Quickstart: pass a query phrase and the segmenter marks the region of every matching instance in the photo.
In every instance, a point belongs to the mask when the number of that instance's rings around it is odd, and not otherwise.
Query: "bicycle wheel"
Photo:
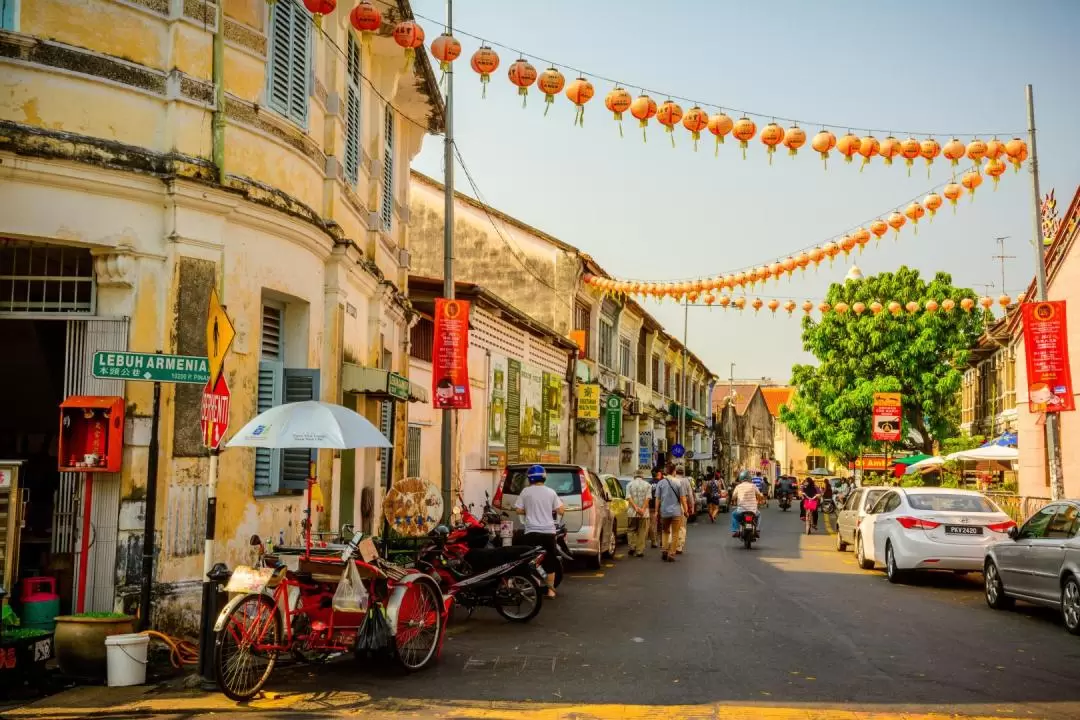
[[[412,672],[422,669],[431,663],[436,656],[442,632],[443,619],[439,594],[434,583],[426,579],[418,579],[408,585],[398,609],[397,621],[392,646],[393,655],[401,668],[407,672]]]
[[[271,597],[260,594],[250,594],[242,599],[232,610],[221,630],[216,633],[214,665],[217,684],[223,693],[231,699],[239,701],[249,700],[257,694],[273,670],[282,640],[282,627],[281,618]]]

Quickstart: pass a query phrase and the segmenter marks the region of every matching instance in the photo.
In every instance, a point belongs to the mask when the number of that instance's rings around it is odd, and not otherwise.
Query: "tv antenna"
[[[999,261],[1001,266],[1001,289],[1002,293],[1006,293],[1005,274],[1005,264],[1007,259],[1016,259],[1016,256],[1006,255],[1005,252],[1005,240],[1010,239],[1011,236],[1005,236],[1001,237],[996,237],[995,240],[999,246],[999,254],[992,256],[992,258]]]

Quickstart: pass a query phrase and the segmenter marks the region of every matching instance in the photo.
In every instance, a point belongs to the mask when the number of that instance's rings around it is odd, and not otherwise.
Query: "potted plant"
[[[114,635],[133,633],[135,617],[113,612],[90,612],[56,617],[55,641],[57,658],[62,672],[69,676],[93,678],[104,678],[107,668],[105,638]]]

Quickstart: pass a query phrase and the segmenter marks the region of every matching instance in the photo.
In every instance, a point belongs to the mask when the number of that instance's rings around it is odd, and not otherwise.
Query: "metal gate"
[[[82,532],[89,532],[89,552],[87,572],[85,611],[113,611],[116,579],[116,557],[120,495],[120,473],[93,473],[90,528],[82,528],[85,493],[84,474],[62,472],[59,488],[54,499],[52,551],[56,553],[74,553],[74,568],[80,568]],[[64,396],[84,395],[124,396],[124,381],[93,378],[91,374],[94,352],[105,350],[128,350],[128,319],[75,319],[67,320]],[[77,607],[79,584],[75,578],[73,602]]]

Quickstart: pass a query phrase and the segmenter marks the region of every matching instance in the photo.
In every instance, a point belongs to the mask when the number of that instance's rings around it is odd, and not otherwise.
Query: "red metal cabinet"
[[[117,472],[121,470],[124,424],[124,401],[122,397],[106,396],[69,396],[60,406],[59,467],[60,472]]]

